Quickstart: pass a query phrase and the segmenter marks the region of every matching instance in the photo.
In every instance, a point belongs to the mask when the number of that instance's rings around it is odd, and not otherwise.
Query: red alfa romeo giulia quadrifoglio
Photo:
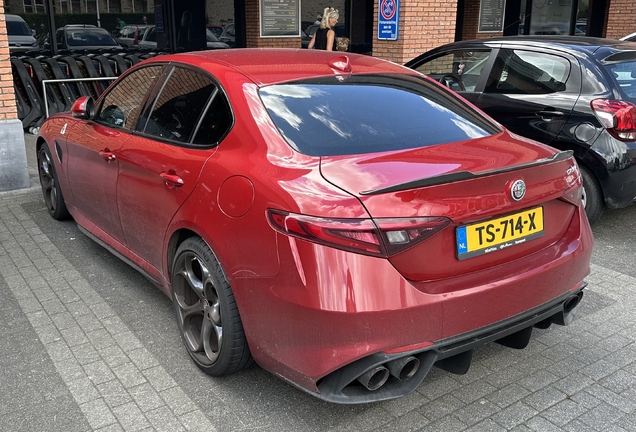
[[[451,91],[415,71],[372,57],[326,51],[242,49],[154,57],[128,70],[95,101],[85,96],[77,100],[70,113],[56,114],[43,123],[37,142],[40,178],[47,206],[54,219],[72,216],[84,232],[140,270],[172,299],[184,343],[195,364],[210,375],[226,375],[255,363],[313,395],[336,403],[359,403],[399,397],[417,388],[433,365],[455,373],[466,373],[474,348],[491,341],[521,349],[528,343],[533,328],[570,322],[585,285],[593,239],[581,202],[581,175],[572,155],[512,134]]]

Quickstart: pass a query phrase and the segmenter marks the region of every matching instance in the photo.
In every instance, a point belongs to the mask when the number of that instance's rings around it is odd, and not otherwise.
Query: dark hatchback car
[[[58,49],[63,50],[115,50],[123,48],[106,29],[91,25],[77,24],[71,24],[57,29],[56,34],[56,40]],[[50,42],[48,36],[43,41],[43,49],[50,49]]]
[[[636,43],[585,37],[529,37],[525,36],[466,41],[448,44],[425,53],[410,61],[406,65],[442,82],[476,105],[513,132],[563,150],[573,150],[584,179],[584,204],[591,224],[600,218],[605,208],[620,208],[631,204],[636,196]]]

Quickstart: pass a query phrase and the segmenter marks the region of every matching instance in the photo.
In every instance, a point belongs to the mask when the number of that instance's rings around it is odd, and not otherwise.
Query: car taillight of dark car
[[[604,127],[616,138],[622,141],[632,141],[636,140],[636,105],[622,100],[594,99],[590,104],[596,116]]]

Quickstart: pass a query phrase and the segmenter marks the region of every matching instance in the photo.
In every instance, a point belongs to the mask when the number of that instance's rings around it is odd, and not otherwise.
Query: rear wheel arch
[[[178,247],[186,240],[191,237],[201,237],[195,231],[185,228],[176,230],[172,235],[168,243],[167,252],[167,268],[170,282],[172,281],[172,277],[173,267],[174,261]]]
[[[234,373],[251,366],[254,362],[250,352],[240,314],[230,283],[216,255],[206,240],[190,229],[182,229],[175,232],[171,237],[168,248],[172,298],[180,331],[188,353],[199,368],[206,373],[215,376],[220,376]]]
[[[598,221],[602,215],[605,209],[605,195],[601,183],[592,168],[584,161],[576,157],[577,164],[579,165],[584,188],[584,201],[586,214],[591,225]]]

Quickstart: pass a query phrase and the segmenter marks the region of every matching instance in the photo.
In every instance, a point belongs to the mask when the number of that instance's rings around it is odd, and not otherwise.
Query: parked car
[[[221,41],[220,40],[210,29],[206,29],[206,43],[207,49],[226,49],[230,48],[229,44],[226,43]]]
[[[233,48],[236,46],[235,31],[235,23],[231,23],[226,25],[219,39],[222,42],[228,44],[229,47]]]
[[[636,42],[636,32],[629,34],[620,38],[620,40],[634,42]]]
[[[155,49],[157,48],[156,35],[156,29],[154,25],[150,25],[145,31],[143,35],[140,39],[138,45],[140,48]],[[223,42],[222,42],[215,36],[211,30],[206,29],[206,43],[207,49],[227,49],[231,46]]]
[[[34,32],[23,19],[19,15],[6,14],[5,17],[8,39],[10,53],[39,49],[39,46],[34,36]]]
[[[301,38],[301,47],[305,49],[309,47],[308,46],[310,42],[316,31],[320,28],[320,24],[313,24],[308,26],[305,30],[303,30]]]
[[[631,204],[636,197],[636,75],[636,44],[594,38],[569,36],[565,37],[504,37],[453,43],[431,50],[410,61],[406,65],[446,84],[513,132],[563,150],[573,150],[583,176],[585,209],[590,222],[594,223],[600,218],[605,208],[620,208]]]
[[[255,362],[317,398],[338,403],[359,403],[394,398],[414,392],[434,364],[453,373],[466,373],[474,348],[491,341],[521,349],[528,343],[533,328],[570,323],[583,290],[594,240],[581,203],[581,178],[571,151],[560,151],[510,133],[454,93],[415,72],[378,58],[338,52],[279,49],[240,49],[156,56],[127,69],[96,101],[81,96],[68,113],[54,114],[42,125],[37,140],[38,167],[45,203],[53,219],[71,215],[87,234],[140,270],[173,300],[179,330],[190,357],[201,370],[216,377],[238,371]]]
[[[222,35],[223,31],[223,27],[219,25],[207,25],[207,28],[218,38]]]
[[[72,24],[56,29],[56,40],[58,49],[69,50],[115,50],[123,48],[107,30],[96,26],[84,24]],[[50,49],[50,42],[48,36],[43,41],[43,49]]]
[[[143,39],[143,35],[150,26],[151,25],[145,24],[135,24],[131,25],[127,25],[120,29],[117,34],[115,38],[120,45],[126,48],[131,48],[136,47],[139,43],[139,41]]]

